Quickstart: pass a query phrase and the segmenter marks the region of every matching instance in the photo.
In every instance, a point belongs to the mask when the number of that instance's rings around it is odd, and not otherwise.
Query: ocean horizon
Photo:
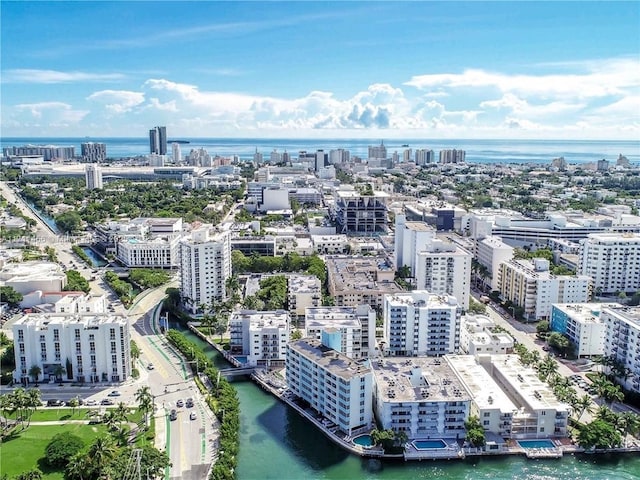
[[[353,156],[367,157],[368,147],[384,141],[389,158],[396,150],[400,155],[408,148],[412,149],[412,157],[417,149],[434,150],[437,159],[438,151],[446,149],[461,149],[466,151],[467,163],[528,164],[550,163],[554,158],[563,157],[570,164],[590,163],[603,159],[609,160],[614,165],[619,155],[626,156],[632,164],[640,164],[640,140],[534,140],[460,139],[426,139],[422,138],[392,139],[358,138],[348,139],[258,138],[220,138],[170,137],[168,141],[168,155],[172,154],[170,143],[176,141],[189,142],[180,144],[182,157],[192,149],[204,148],[211,155],[230,156],[237,155],[244,160],[251,159],[256,150],[263,154],[265,161],[274,149],[281,153],[286,151],[295,156],[301,151],[330,150],[340,148],[348,149]],[[87,142],[105,143],[108,158],[123,158],[149,155],[149,140],[145,137],[0,137],[0,148],[30,144],[41,145],[75,146],[76,155],[80,155],[80,144]]]

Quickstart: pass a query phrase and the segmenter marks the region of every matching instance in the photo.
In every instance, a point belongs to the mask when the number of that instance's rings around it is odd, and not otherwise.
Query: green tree
[[[553,332],[547,337],[547,341],[549,345],[555,348],[562,352],[566,351],[570,346],[570,342],[565,336],[558,332]]]
[[[473,416],[472,414],[464,424],[467,433],[466,438],[474,447],[482,447],[486,444],[485,433],[484,429],[482,425],[478,416]]]
[[[597,419],[583,426],[578,435],[578,442],[581,447],[587,449],[595,448],[598,449],[602,449],[613,448],[621,445],[621,435],[612,424],[609,423],[602,420]]]
[[[33,380],[37,387],[40,375],[42,371],[41,367],[36,364],[35,364],[30,367],[30,368],[28,372],[29,375]]]
[[[543,333],[550,331],[550,325],[549,321],[544,320],[539,322],[536,326],[536,330],[538,334]]]
[[[83,440],[79,437],[69,432],[62,432],[53,437],[45,449],[45,458],[47,463],[53,467],[66,467],[70,460],[81,451],[85,445]]]
[[[546,381],[550,376],[557,373],[558,369],[558,362],[553,359],[550,355],[547,355],[538,366],[538,375],[542,381]]]
[[[576,400],[572,405],[574,409],[574,413],[576,414],[576,420],[579,421],[583,414],[586,412],[590,413],[592,410],[592,402],[591,398],[588,394],[584,394],[584,395],[576,399]]]
[[[76,395],[76,397],[72,398],[67,402],[67,406],[71,407],[72,409],[72,416],[75,415],[75,412],[79,405],[79,399]]]
[[[15,480],[42,480],[42,473],[39,469],[35,468],[26,472],[24,472],[18,475],[13,479]]]
[[[0,302],[7,303],[10,307],[14,308],[18,307],[20,303],[23,299],[23,295],[15,290],[12,286],[0,286]]]
[[[59,383],[62,383],[62,378],[65,373],[66,373],[66,369],[63,365],[59,364],[58,364],[53,368],[53,373]]]
[[[55,217],[55,221],[56,225],[59,229],[65,233],[73,233],[79,230],[82,223],[82,218],[79,213],[71,210],[60,214]]]
[[[65,291],[81,291],[85,293],[89,293],[91,289],[90,285],[87,279],[81,275],[78,271],[74,270],[68,270],[66,273],[67,280],[67,284],[64,288]]]
[[[298,340],[302,338],[302,334],[301,330],[297,329],[296,329],[292,331],[291,336],[291,340],[293,341]]]
[[[154,402],[150,387],[148,386],[141,386],[135,393],[135,399],[138,403],[138,408],[144,413],[145,425],[148,425],[148,414],[152,411],[154,406]]]

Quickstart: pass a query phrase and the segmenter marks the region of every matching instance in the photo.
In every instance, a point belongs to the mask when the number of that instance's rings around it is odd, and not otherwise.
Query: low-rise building
[[[132,268],[168,268],[166,269],[178,268],[180,263],[180,235],[168,235],[166,236],[158,236],[146,239],[134,238],[129,238],[118,241],[116,245],[116,258],[126,266]]]
[[[465,434],[464,422],[469,417],[471,399],[452,369],[445,360],[438,358],[410,357],[409,358],[381,358],[370,362],[373,375],[373,401],[375,415],[382,429],[391,429],[395,432],[404,432],[409,439],[434,438],[463,438]]]
[[[112,314],[98,313],[56,313],[30,313],[17,320],[12,327],[14,340],[16,368],[13,375],[15,381],[25,383],[31,380],[50,382],[66,380],[91,383],[106,382],[123,382],[131,376],[130,340],[129,323],[125,317]],[[42,377],[37,379],[30,378],[29,371],[33,365],[40,367]]]
[[[350,250],[348,239],[346,235],[311,235],[314,251],[319,254],[329,255],[349,253],[349,248]]]
[[[274,367],[284,365],[286,354],[286,347],[289,339],[290,329],[290,318],[289,313],[281,310],[273,311],[243,311],[232,312],[229,320],[230,340],[230,353],[239,356],[246,356],[246,365],[251,366],[261,366]]]
[[[495,322],[488,317],[483,315],[472,315],[468,314],[461,317],[460,342],[461,351],[470,355],[483,354],[504,354],[513,353],[514,340],[508,333],[495,331]]]
[[[350,436],[370,431],[373,427],[372,400],[372,376],[370,368],[324,345],[316,339],[301,339],[287,344],[286,379],[291,392],[308,403],[314,410],[336,425],[339,430]]]
[[[488,372],[505,393],[518,406],[512,417],[511,438],[533,438],[566,437],[569,418],[571,410],[570,406],[557,400],[556,396],[548,385],[540,380],[535,370],[522,364],[517,355],[479,355],[478,361]]]
[[[62,291],[67,284],[67,278],[60,265],[52,262],[38,261],[29,261],[20,263],[6,263],[0,271],[0,286],[7,286],[12,287],[19,293],[24,295],[38,290],[43,291]]]
[[[454,371],[457,378],[471,398],[471,405],[470,414],[478,417],[484,430],[498,435],[504,438],[510,438],[513,416],[518,409],[513,402],[496,382],[485,368],[476,361],[476,357],[472,355],[448,355],[444,357]]]

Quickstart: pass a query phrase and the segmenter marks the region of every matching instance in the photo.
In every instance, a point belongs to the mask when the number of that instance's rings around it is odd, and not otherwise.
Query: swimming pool
[[[353,443],[364,447],[371,447],[373,444],[371,437],[369,434],[366,434],[353,438]]]
[[[418,450],[435,449],[441,449],[446,448],[447,444],[441,439],[434,440],[414,440],[412,443],[414,447]]]
[[[555,444],[550,440],[519,440],[518,443],[521,447],[526,449],[539,448],[555,448]]]

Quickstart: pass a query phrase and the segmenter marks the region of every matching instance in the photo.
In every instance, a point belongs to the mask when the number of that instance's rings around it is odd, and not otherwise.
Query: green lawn
[[[33,413],[30,421],[34,422],[63,421],[72,420],[85,420],[89,419],[89,415],[86,414],[91,411],[98,412],[103,412],[116,408],[112,406],[108,408],[95,406],[97,407],[85,408],[87,407],[77,408],[73,413],[71,408],[62,407],[58,408],[52,407],[44,407],[40,408]],[[128,420],[136,423],[142,419],[142,413],[136,409],[133,413],[129,415]],[[6,415],[7,418],[15,418],[15,414],[11,415]]]
[[[52,470],[42,461],[46,446],[54,435],[67,431],[71,432],[83,439],[87,445],[95,438],[106,433],[106,428],[102,425],[93,425],[70,424],[66,425],[34,426],[29,427],[12,438],[4,441],[1,446],[0,465],[0,475],[7,474],[10,478],[18,474],[36,467],[43,471],[43,480],[63,480],[63,471]]]

